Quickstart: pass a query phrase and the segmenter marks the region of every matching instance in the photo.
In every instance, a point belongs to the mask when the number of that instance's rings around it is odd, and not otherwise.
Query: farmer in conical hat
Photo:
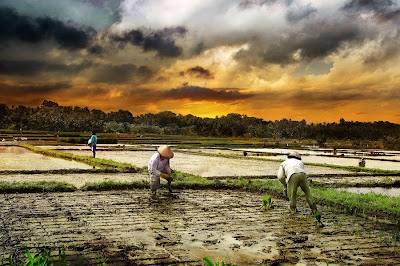
[[[278,173],[278,178],[283,185],[285,193],[288,197],[290,202],[290,209],[291,213],[297,212],[296,203],[296,199],[298,187],[302,187],[301,188],[305,194],[308,203],[313,213],[317,211],[316,205],[311,195],[310,188],[307,180],[307,176],[305,172],[304,165],[301,160],[301,155],[297,151],[293,151],[288,155],[288,159],[283,162],[280,166]]]
[[[158,147],[157,152],[151,157],[149,161],[148,168],[150,179],[150,187],[152,196],[155,196],[160,186],[160,177],[162,177],[168,181],[167,187],[171,193],[171,182],[172,180],[171,175],[172,171],[170,167],[170,160],[174,155],[170,147],[166,145]]]

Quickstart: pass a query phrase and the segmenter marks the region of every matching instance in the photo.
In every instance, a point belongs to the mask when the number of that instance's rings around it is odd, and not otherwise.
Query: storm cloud
[[[150,32],[145,32],[139,29],[130,30],[121,34],[115,34],[110,37],[114,42],[127,43],[132,45],[141,47],[144,52],[153,51],[157,51],[157,55],[164,57],[179,57],[182,53],[182,48],[176,45],[174,37],[182,37],[187,33],[187,29],[183,27],[176,27],[172,28],[165,28],[161,30]]]
[[[198,78],[209,79],[214,79],[214,75],[208,70],[200,66],[195,66],[197,67],[193,67],[186,70],[186,74],[187,73]]]
[[[188,99],[194,101],[206,101],[227,102],[232,102],[249,98],[255,96],[255,94],[247,93],[242,93],[238,91],[234,90],[218,90],[214,89],[195,86],[180,87],[182,88],[171,89],[163,93],[163,95],[165,98],[177,100],[184,99]]]
[[[17,96],[22,97],[26,97],[32,95],[44,95],[61,91],[67,89],[71,87],[71,85],[67,83],[18,83],[20,84],[0,82],[1,93],[0,95]]]
[[[146,80],[152,76],[152,71],[146,66],[142,66],[138,67],[133,64],[123,64],[119,65],[99,65],[94,69],[93,73],[90,78],[90,82],[111,83],[118,84],[123,83],[127,83],[131,82],[134,78],[142,80]]]
[[[47,17],[34,18],[24,15],[20,15],[15,9],[0,6],[0,43],[6,44],[10,41],[15,40],[30,43],[36,43],[47,40],[55,40],[58,45],[62,48],[71,49],[82,49],[88,47],[91,40],[96,33],[94,29],[91,28],[81,29],[65,24],[64,22]]]
[[[361,42],[364,38],[362,30],[355,24],[338,24],[322,29],[314,25],[308,25],[302,32],[302,34],[293,33],[288,38],[284,39],[278,44],[274,44],[268,47],[264,55],[265,62],[277,64],[286,64],[293,63],[297,60],[293,56],[294,53],[299,52],[300,58],[302,60],[312,61],[314,59],[321,59],[339,50],[344,44],[349,43],[356,44]]]
[[[12,60],[0,60],[0,75],[21,76],[35,76],[45,72],[76,74],[85,69],[89,68],[92,64],[87,62],[80,64],[72,64],[68,65],[55,63],[50,63],[45,61],[29,60],[20,61]]]
[[[400,20],[400,8],[397,2],[390,0],[384,0],[386,1],[378,0],[349,0],[342,8],[342,10],[354,13],[355,15],[365,12],[374,12],[377,18],[384,21],[395,19]]]

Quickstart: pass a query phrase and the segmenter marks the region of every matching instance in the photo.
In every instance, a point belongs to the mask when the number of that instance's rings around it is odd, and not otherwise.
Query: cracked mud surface
[[[273,209],[265,211],[260,210],[262,194],[236,191],[177,191],[171,198],[162,190],[158,200],[151,201],[147,191],[142,190],[127,191],[19,194],[0,195],[0,257],[11,253],[21,260],[25,260],[26,256],[21,245],[25,245],[33,251],[46,247],[54,253],[64,245],[68,261],[83,261],[87,264],[98,263],[97,254],[102,258],[109,258],[109,265],[158,265],[162,264],[195,265],[205,265],[201,260],[206,256],[215,261],[225,260],[236,265],[289,265],[298,263],[310,265],[354,265],[377,264],[394,265],[400,263],[400,246],[393,247],[393,228],[386,224],[380,224],[371,220],[344,214],[326,207],[320,207],[325,227],[321,228],[315,226],[315,220],[309,212],[308,206],[302,201],[297,204],[301,213],[289,216],[286,201],[273,198]]]

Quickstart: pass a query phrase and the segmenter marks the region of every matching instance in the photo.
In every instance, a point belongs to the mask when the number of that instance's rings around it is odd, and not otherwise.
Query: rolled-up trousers
[[[301,188],[305,194],[306,200],[310,207],[313,211],[316,211],[316,205],[312,197],[309,185],[307,179],[307,175],[304,173],[296,173],[291,176],[289,181],[287,185],[287,192],[290,203],[290,208],[292,211],[296,210],[296,199],[298,187],[302,187]]]

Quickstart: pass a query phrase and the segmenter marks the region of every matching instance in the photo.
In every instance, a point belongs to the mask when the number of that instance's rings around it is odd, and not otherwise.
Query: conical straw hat
[[[296,151],[291,152],[288,156],[289,157],[295,157],[301,160],[301,155]]]
[[[166,145],[165,145],[158,147],[158,152],[163,156],[169,158],[173,158],[174,155],[170,147]]]

